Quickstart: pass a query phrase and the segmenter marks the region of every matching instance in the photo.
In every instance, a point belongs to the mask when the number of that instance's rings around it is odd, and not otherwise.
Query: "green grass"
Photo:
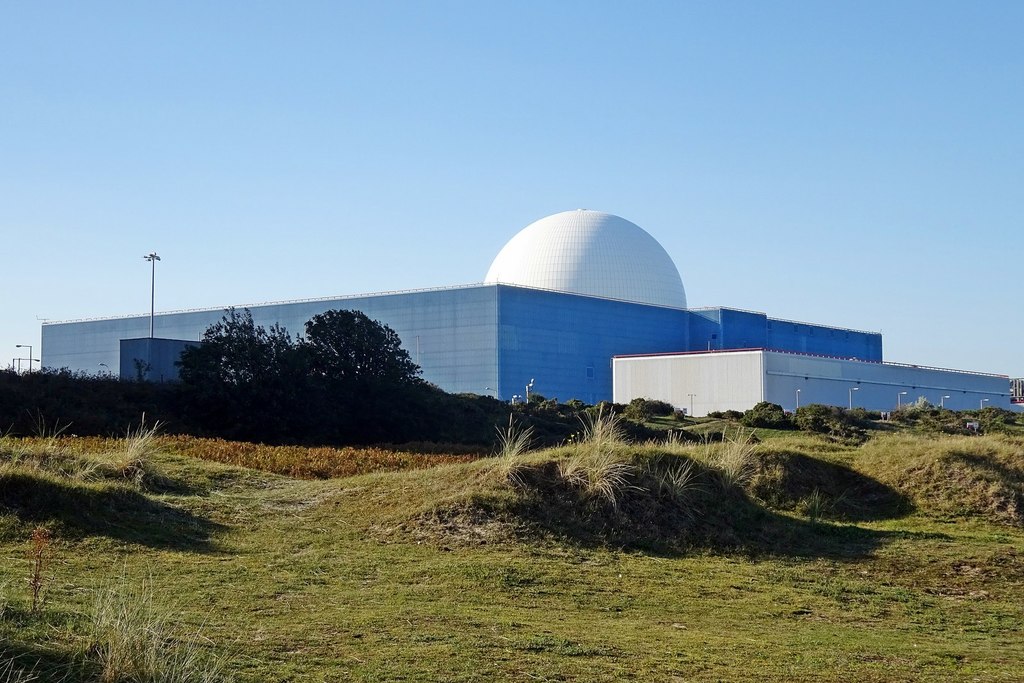
[[[750,480],[720,486],[714,447],[652,444],[632,449],[631,485],[615,507],[559,480],[557,462],[571,456],[571,447],[518,455],[523,486],[509,485],[489,460],[328,480],[299,480],[158,451],[147,454],[147,466],[167,484],[155,490],[129,476],[78,477],[60,457],[43,464],[12,463],[12,443],[0,443],[0,682],[6,670],[27,669],[43,680],[96,680],[96,603],[115,579],[141,588],[161,622],[162,644],[217,663],[236,681],[567,681],[784,681],[1017,680],[1024,665],[1024,526],[1008,501],[1020,500],[1024,446],[1019,437],[940,438],[878,434],[859,447],[791,433],[754,444]],[[28,611],[29,533],[38,524],[55,532],[44,606],[36,615]],[[690,467],[678,494],[656,492],[649,471],[674,472]]]

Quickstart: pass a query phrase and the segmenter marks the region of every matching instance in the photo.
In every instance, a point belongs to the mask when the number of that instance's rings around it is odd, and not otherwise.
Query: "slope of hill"
[[[1014,436],[932,437],[899,433],[874,435],[862,446],[791,434],[756,442],[742,435],[718,443],[629,445],[600,428],[587,439],[556,449],[455,462],[391,459],[380,471],[328,479],[299,479],[222,463],[232,445],[154,438],[148,440],[0,439],[0,680],[367,681],[617,680],[1015,680],[1024,664],[1024,519],[1024,439]],[[32,609],[32,577],[40,600]],[[315,457],[295,448],[290,458]]]

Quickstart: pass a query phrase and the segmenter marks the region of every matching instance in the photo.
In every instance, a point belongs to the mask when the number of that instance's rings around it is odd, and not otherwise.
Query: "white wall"
[[[670,403],[677,409],[685,409],[690,413],[692,392],[692,415],[703,416],[712,411],[732,409],[747,410],[763,400],[763,353],[758,351],[628,357],[613,359],[613,400],[618,403],[626,403],[635,398],[657,399]]]
[[[788,410],[796,408],[796,389],[800,389],[800,405],[815,403],[848,407],[852,388],[853,406],[875,410],[886,411],[895,409],[900,402],[911,403],[921,397],[938,406],[945,395],[944,406],[956,410],[977,409],[984,398],[984,405],[1009,409],[1009,379],[1004,377],[959,371],[856,361],[765,351],[765,400],[781,405]]]
[[[839,359],[801,354],[764,351],[721,352],[614,358],[613,363],[613,396],[616,403],[627,403],[636,397],[667,401],[679,409],[691,407],[689,394],[694,394],[692,415],[702,416],[712,411],[746,410],[763,400],[778,404],[791,411],[796,408],[798,388],[800,405],[815,403],[848,407],[852,392],[853,406],[882,411],[895,409],[899,400],[910,404],[922,396],[937,406],[945,395],[945,407],[953,409],[977,409],[985,398],[984,405],[1010,409],[1009,378],[995,375]]]

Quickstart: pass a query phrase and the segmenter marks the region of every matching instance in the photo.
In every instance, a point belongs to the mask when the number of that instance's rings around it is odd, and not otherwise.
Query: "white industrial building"
[[[779,404],[787,410],[814,403],[888,411],[923,397],[933,404],[956,410],[973,409],[987,406],[1008,407],[1008,376],[881,362],[867,361],[763,349],[723,350],[723,351],[616,356],[613,360],[613,393],[615,402],[627,403],[635,397],[662,400],[695,416],[703,416],[713,411],[746,410],[763,401]]]

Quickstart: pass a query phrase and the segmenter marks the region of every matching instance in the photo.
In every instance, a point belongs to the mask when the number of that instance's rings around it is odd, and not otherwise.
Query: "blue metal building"
[[[757,349],[880,363],[883,359],[881,334],[770,318],[762,313],[726,308],[688,309],[681,277],[670,257],[650,235],[625,219],[599,212],[580,210],[556,214],[537,221],[513,237],[494,260],[483,284],[253,305],[248,307],[257,325],[279,325],[299,336],[310,317],[331,309],[356,309],[394,329],[427,380],[447,391],[486,394],[507,400],[524,395],[530,381],[534,392],[565,401],[575,398],[591,403],[612,398],[612,360],[614,356]],[[151,339],[149,315],[43,324],[42,366],[95,373],[106,367],[127,379],[167,380],[178,376],[174,363],[186,345],[198,343],[206,329],[225,315],[222,308],[156,314]]]

